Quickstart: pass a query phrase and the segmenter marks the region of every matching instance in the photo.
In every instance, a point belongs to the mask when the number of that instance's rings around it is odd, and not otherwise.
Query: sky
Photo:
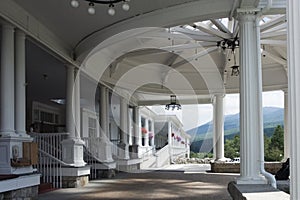
[[[204,104],[200,105],[182,105],[182,110],[178,111],[167,111],[162,107],[151,107],[154,111],[160,114],[165,114],[176,115],[180,119],[183,124],[184,131],[186,131],[199,126],[208,122],[212,120],[213,108],[211,104]],[[263,107],[277,107],[284,108],[284,93],[281,91],[273,91],[271,92],[263,92],[263,97],[262,101]],[[224,114],[227,115],[235,114],[239,112],[239,94],[227,94],[224,99]]]

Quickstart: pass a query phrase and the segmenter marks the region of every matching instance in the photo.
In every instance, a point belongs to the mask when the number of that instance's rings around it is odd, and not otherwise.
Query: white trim
[[[41,184],[40,183],[40,174],[33,174],[31,175],[19,176],[19,177],[12,179],[4,180],[0,181],[0,193],[10,191],[19,189],[33,186]]]

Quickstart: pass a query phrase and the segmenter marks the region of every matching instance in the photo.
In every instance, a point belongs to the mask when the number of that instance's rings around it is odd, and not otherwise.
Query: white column
[[[80,104],[80,72],[77,68],[75,71],[75,74],[76,72],[74,88],[75,112],[76,131],[76,138],[81,138],[81,118],[80,113],[81,115]]]
[[[127,136],[128,138],[128,118],[127,120],[128,114],[128,104],[126,100],[122,97],[121,96],[120,114],[120,121],[121,137],[121,141],[118,148],[119,152],[118,154],[120,159],[129,159],[129,150],[128,141]]]
[[[108,127],[109,119],[109,101],[108,96],[109,98],[109,92],[108,90],[105,86],[101,85],[100,88],[100,124],[101,128],[100,133],[100,144],[98,154],[99,159],[103,162],[113,162],[112,153],[112,145],[109,138],[109,125]]]
[[[66,123],[67,131],[69,134],[68,138],[62,141],[62,158],[64,162],[74,165],[74,167],[81,167],[86,165],[83,159],[83,148],[84,142],[80,138],[80,91],[79,72],[78,70],[75,77],[75,70],[74,66],[70,65],[71,66],[67,66],[66,89]]]
[[[100,135],[101,138],[106,136],[106,131],[108,130],[107,125],[108,127],[108,118],[107,114],[108,114],[107,110],[108,110],[107,94],[106,87],[102,85],[100,87],[100,124],[101,128]]]
[[[139,149],[140,141],[139,137],[140,132],[139,119],[140,119],[139,112],[139,108],[138,106],[134,106],[133,109],[133,141],[132,141],[133,143],[131,147],[131,153],[130,157],[133,158],[138,158],[139,156]]]
[[[214,125],[215,125],[214,129],[214,133],[216,140],[214,144],[215,144],[215,151],[216,155],[215,160],[220,161],[224,161],[224,115],[223,106],[224,94],[216,94],[215,97],[214,110],[215,108],[214,117]]]
[[[147,131],[146,135],[145,133],[144,136],[144,143],[145,141],[144,146],[148,147],[149,145],[149,127],[148,118],[145,118],[145,128]]]
[[[153,147],[155,147],[155,142],[154,144],[155,138],[155,134],[154,125],[154,121],[152,121],[151,126],[151,128],[153,136],[150,141],[150,145]]]
[[[237,181],[238,184],[265,184],[266,182],[265,178],[260,173],[260,150],[259,146],[260,142],[259,138],[261,133],[260,124],[262,119],[261,112],[262,109],[261,104],[261,82],[262,84],[261,75],[261,65],[258,64],[258,57],[257,36],[258,27],[256,25],[257,17],[255,13],[247,12],[243,13],[239,13],[240,35],[240,117],[240,138],[241,142],[240,153],[241,157],[240,170],[241,168],[240,176]]]
[[[288,93],[287,89],[282,91],[284,91],[284,160],[287,160],[287,158],[290,158],[290,138],[289,131],[288,126],[289,128],[288,121]]]
[[[20,78],[20,82],[24,80],[23,68],[20,72],[18,68],[21,67],[20,63],[24,54],[23,49],[24,51],[21,39],[18,34],[16,37],[17,41],[17,51],[15,52],[14,37],[14,27],[11,25],[3,22],[1,32],[2,30],[1,39],[1,72],[0,93],[1,91],[0,100],[0,150],[0,174],[24,174],[33,172],[32,166],[28,166],[16,167],[12,166],[11,159],[19,159],[23,157],[22,152],[22,148],[23,142],[31,142],[33,138],[27,137],[19,137],[25,135],[25,116],[23,117],[24,112],[21,109],[19,114],[23,116],[18,117],[17,123],[20,135],[15,133],[15,119],[15,106],[19,109],[23,106],[24,109],[26,107],[21,104],[15,105],[15,74],[17,78]],[[15,54],[16,52],[18,61],[17,66],[17,75],[15,72]],[[19,103],[23,100],[25,103],[25,99],[20,96],[21,100],[16,103]],[[22,94],[22,91],[18,91],[18,95]],[[19,120],[24,120],[24,121],[18,121]]]
[[[299,44],[300,40],[300,27],[299,22],[300,4],[300,0],[288,0],[287,12],[288,32],[288,108],[288,115],[289,119],[288,121],[291,146],[290,165],[291,173],[290,175],[291,179],[290,196],[292,200],[296,200],[300,199],[300,175],[299,171],[300,167],[300,122],[299,124],[300,118],[300,92],[299,94],[300,88],[300,67],[300,48]]]
[[[68,66],[66,66],[67,73],[66,82],[66,122],[66,130],[68,133],[68,137],[71,138],[75,138],[75,108],[73,95],[74,85],[74,66],[70,65]]]
[[[134,139],[133,144],[138,145],[139,147],[140,143],[140,124],[139,126],[140,121],[139,108],[138,106],[134,106],[133,109],[134,129]]]
[[[25,35],[22,31],[18,30],[17,29],[15,40],[16,38],[15,49],[15,102],[15,129],[17,134],[19,134],[24,137],[29,137],[26,133],[26,93],[25,95],[26,89],[26,82],[25,78],[26,74],[25,67]]]
[[[2,27],[1,51],[1,83],[0,85],[1,89],[0,102],[1,106],[0,127],[0,137],[11,136],[16,136],[15,132],[14,105],[15,96],[14,95],[14,37],[14,27],[8,24],[3,24]]]

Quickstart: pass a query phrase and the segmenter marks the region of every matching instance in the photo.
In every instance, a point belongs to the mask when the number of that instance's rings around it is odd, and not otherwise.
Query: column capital
[[[3,29],[9,30],[13,30],[14,32],[15,26],[8,22],[4,21],[0,21],[2,29],[5,30]]]
[[[24,39],[26,38],[26,36],[25,32],[19,29],[17,29],[15,30],[16,36],[17,36]]]
[[[249,22],[256,21],[256,20],[258,16],[258,11],[259,13],[260,9],[249,8],[251,9],[237,9],[237,12],[238,20],[242,22]]]
[[[288,88],[283,88],[282,90],[284,93],[284,95],[288,95]]]
[[[254,15],[258,14],[261,10],[260,8],[238,8],[237,11],[238,16],[243,15]]]

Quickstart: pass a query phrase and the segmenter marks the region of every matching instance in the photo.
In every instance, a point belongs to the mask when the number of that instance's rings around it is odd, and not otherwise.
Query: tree
[[[240,137],[239,135],[235,135],[233,139],[231,140],[227,139],[224,146],[224,153],[226,158],[230,158],[233,159],[235,157],[239,157],[240,155]]]
[[[265,160],[268,161],[281,161],[283,157],[284,151],[284,133],[283,129],[279,124],[275,129],[273,134],[271,138],[265,137],[265,144],[264,142],[265,148]]]

